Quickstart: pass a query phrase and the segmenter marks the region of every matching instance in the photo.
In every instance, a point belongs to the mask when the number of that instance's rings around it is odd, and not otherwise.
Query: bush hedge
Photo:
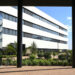
[[[27,59],[23,59],[22,61],[22,65],[29,66],[71,66],[73,64],[71,63],[70,63],[66,60],[60,61],[62,60],[58,60],[48,59],[32,59],[34,60]],[[9,60],[4,60],[2,61],[2,65],[17,65],[17,61],[12,61],[12,59],[7,59]]]
[[[2,58],[6,58],[17,57],[16,55],[2,55]]]
[[[50,59],[51,58],[51,54],[49,52],[45,52],[47,53],[44,53],[44,58],[46,59]]]
[[[65,60],[67,56],[66,54],[61,54],[58,56],[59,60]]]

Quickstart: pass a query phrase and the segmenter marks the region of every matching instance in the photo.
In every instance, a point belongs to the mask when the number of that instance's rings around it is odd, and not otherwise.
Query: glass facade
[[[63,28],[60,26],[59,26],[56,24],[46,19],[41,16],[38,15],[33,12],[32,12],[29,10],[25,8],[21,9],[23,10],[23,12],[34,17],[38,19],[51,25],[62,30],[66,32],[68,30],[64,28]],[[13,6],[13,7],[17,9],[17,6]]]
[[[41,26],[35,24],[24,20],[22,20],[22,24],[35,28],[39,29],[40,30],[48,32],[53,34],[67,38],[67,35],[62,34],[52,30]],[[4,18],[12,21],[17,22],[17,17],[15,17],[11,15],[4,13],[2,13],[3,17]],[[59,35],[60,34],[62,35]]]
[[[42,36],[34,34],[23,32],[22,31],[22,36],[25,37],[37,39],[42,40],[55,42],[62,43],[66,44],[68,42],[64,41],[63,41],[55,39]],[[10,29],[6,28],[3,28],[3,33],[5,34],[12,35],[16,36],[17,34],[17,30]]]
[[[6,34],[13,35],[17,35],[17,31],[12,29],[4,28],[3,29],[3,33]]]
[[[3,16],[2,18],[2,13],[0,11],[0,48],[2,48],[2,22]]]
[[[3,17],[4,18],[12,21],[17,22],[17,18],[14,16],[4,13],[2,13]]]

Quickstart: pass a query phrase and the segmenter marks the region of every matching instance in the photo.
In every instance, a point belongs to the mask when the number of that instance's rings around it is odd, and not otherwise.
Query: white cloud
[[[72,17],[67,17],[68,20],[72,20]]]

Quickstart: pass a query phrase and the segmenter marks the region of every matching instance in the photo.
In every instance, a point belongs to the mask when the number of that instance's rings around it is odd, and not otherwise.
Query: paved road
[[[16,66],[0,66],[0,75],[75,75],[75,69],[70,66],[24,66],[21,68],[16,68]]]

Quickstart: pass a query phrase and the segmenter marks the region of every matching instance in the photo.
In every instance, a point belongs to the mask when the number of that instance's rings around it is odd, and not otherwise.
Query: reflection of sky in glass
[[[0,26],[2,23],[2,14],[0,12]]]
[[[2,18],[2,14],[0,12],[0,21]]]

